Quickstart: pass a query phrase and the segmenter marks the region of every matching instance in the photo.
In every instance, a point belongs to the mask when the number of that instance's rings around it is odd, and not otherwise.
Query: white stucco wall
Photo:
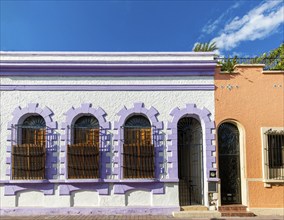
[[[124,107],[132,108],[134,102],[143,102],[147,110],[152,106],[156,108],[160,114],[157,119],[164,122],[164,133],[168,134],[167,127],[167,122],[173,118],[170,115],[171,110],[177,107],[184,108],[187,103],[195,103],[201,110],[204,106],[212,113],[211,120],[214,120],[214,91],[1,91],[1,143],[0,166],[1,170],[0,177],[1,180],[9,180],[5,174],[7,167],[6,162],[6,146],[10,143],[6,141],[7,137],[10,133],[7,129],[7,124],[13,118],[12,113],[17,106],[26,107],[28,103],[38,103],[42,109],[46,106],[54,112],[53,120],[58,122],[59,128],[57,132],[62,134],[61,128],[61,124],[66,119],[64,113],[72,107],[80,107],[82,103],[91,103],[94,108],[100,107],[104,109],[107,114],[106,119],[111,122],[113,129],[113,122],[119,119],[116,113]],[[69,196],[59,196],[57,187],[55,191],[55,195],[44,196],[41,192],[20,192],[15,196],[3,196],[4,187],[0,183],[1,207],[26,206],[33,206],[29,198],[29,193],[36,201],[40,201],[37,205],[47,207],[68,207],[72,206],[77,207],[89,205],[97,206],[178,206],[178,184],[166,184],[165,195],[160,195],[142,191],[134,191],[130,192],[125,195],[119,195],[113,194],[112,188],[109,196],[100,195],[96,192],[79,192],[73,193]],[[60,77],[49,78],[45,77],[1,77],[1,85],[42,85],[46,84],[83,85],[133,85],[174,84],[178,85],[183,84],[214,84],[214,77],[197,76],[192,77],[142,77],[136,78],[132,77],[122,78],[118,78],[72,77],[68,78]],[[138,196],[143,199],[137,200]],[[111,133],[118,132],[112,130]]]

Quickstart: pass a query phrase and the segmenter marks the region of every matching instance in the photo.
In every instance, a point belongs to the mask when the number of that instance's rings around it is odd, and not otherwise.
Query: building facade
[[[242,205],[257,215],[268,214],[283,214],[284,166],[284,90],[284,71],[263,71],[263,65],[237,65],[233,73],[223,72],[217,64],[213,53],[198,53],[194,52],[180,53],[119,53],[1,52],[1,82],[0,89],[1,97],[0,200],[1,214],[13,215],[22,214],[114,214],[118,213],[133,214],[170,214],[184,206],[198,206],[221,211],[220,207],[228,205]]]
[[[1,159],[0,198],[2,214],[89,213],[169,213],[179,210],[184,205],[201,205],[216,210],[218,203],[217,184],[219,180],[217,176],[215,137],[215,129],[214,76],[216,63],[213,53],[105,53],[1,52]]]
[[[233,73],[221,72],[221,67],[216,67],[215,82],[215,116],[217,140],[216,139],[217,151],[217,163],[220,180],[219,185],[219,197],[218,201],[219,205],[230,204],[241,204],[247,206],[249,210],[258,215],[271,214],[275,214],[284,215],[284,138],[284,71],[263,71],[264,65],[257,64],[247,65],[236,65]]]

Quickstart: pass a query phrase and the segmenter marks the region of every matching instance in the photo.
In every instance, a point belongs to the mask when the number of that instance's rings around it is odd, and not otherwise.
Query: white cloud
[[[245,41],[252,41],[258,39],[262,39],[268,36],[276,30],[284,21],[284,7],[281,1],[266,1],[257,7],[253,9],[246,14],[242,18],[236,17],[229,23],[228,23],[220,33],[220,35],[212,40],[212,42],[216,42],[217,45],[220,50],[230,50],[236,47],[240,42]]]
[[[213,21],[210,19],[207,23],[202,29],[202,33],[211,34],[214,30],[218,28],[218,26],[225,18],[230,12],[231,11],[234,9],[238,8],[240,6],[240,2],[237,2],[229,8],[217,18],[217,19]]]

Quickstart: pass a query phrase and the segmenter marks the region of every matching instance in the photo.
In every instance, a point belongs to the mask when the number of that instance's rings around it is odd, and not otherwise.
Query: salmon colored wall
[[[264,188],[262,180],[262,154],[261,131],[261,127],[284,127],[284,71],[280,73],[263,73],[262,66],[243,66],[241,65],[236,67],[234,73],[220,73],[220,68],[217,66],[215,77],[215,118],[217,127],[225,120],[231,119],[240,123],[244,129],[245,139],[244,141],[246,158],[245,163],[245,178],[256,178],[251,181],[260,181],[256,183],[249,182],[249,207],[270,207],[273,203],[272,207],[284,206],[283,202],[284,192],[284,185],[281,187],[271,187],[274,189]],[[266,197],[271,192],[273,192],[274,197]],[[231,90],[227,89],[232,85]]]
[[[283,186],[276,185],[270,188],[265,188],[263,184],[263,182],[249,182],[249,205],[252,209],[253,207],[258,208],[283,208],[284,206],[284,186],[282,185]]]

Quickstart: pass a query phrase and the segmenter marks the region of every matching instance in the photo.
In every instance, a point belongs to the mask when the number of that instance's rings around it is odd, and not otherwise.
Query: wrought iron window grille
[[[122,166],[123,170],[123,177],[127,179],[155,179],[155,143],[157,139],[156,137],[157,133],[154,126],[149,126],[140,123],[140,125],[132,125],[122,126],[121,129],[123,132],[124,136],[121,140],[123,144],[122,154],[123,158],[123,162]]]
[[[98,121],[95,117],[91,116],[84,116],[76,120],[75,125],[68,127],[72,130],[70,131],[71,137],[71,143],[67,145],[67,153],[68,175],[68,179],[98,179],[100,176],[100,171],[101,145],[102,133]]]
[[[267,177],[270,179],[279,180],[284,180],[284,130],[276,130],[270,129],[263,134],[266,136],[267,143],[264,149],[266,153],[267,157],[265,164],[268,173]]]
[[[40,124],[28,125],[33,124],[31,119],[29,123],[18,124],[12,126],[12,138],[11,157],[12,161],[11,165],[12,173],[12,179],[16,180],[41,180],[46,179],[45,173],[46,163],[46,143],[48,138],[47,135],[49,128],[45,126],[45,123]]]

